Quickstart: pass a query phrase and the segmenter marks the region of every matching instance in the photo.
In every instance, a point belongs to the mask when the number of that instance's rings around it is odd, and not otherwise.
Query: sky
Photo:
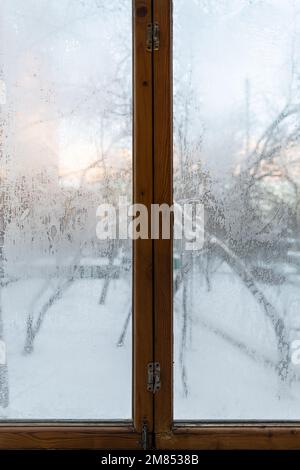
[[[130,160],[124,156],[131,152],[131,125],[130,121],[131,103],[131,0],[110,0],[109,5],[101,0],[25,0],[0,0],[0,14],[4,20],[1,36],[0,63],[7,92],[7,102],[1,111],[7,125],[7,130],[10,137],[6,146],[14,167],[22,172],[27,168],[57,166],[60,175],[76,172],[85,168],[99,158],[99,154],[104,153],[108,166],[130,166]]]
[[[29,164],[39,166],[43,155],[43,165],[53,164],[58,165],[59,174],[76,173],[95,161],[101,152],[106,155],[107,164],[117,167],[130,166],[131,152],[131,32],[131,0],[112,0],[108,3],[97,0],[26,0],[0,0],[1,15],[7,19],[2,26],[0,56],[7,92],[7,105],[1,110],[8,118],[12,138],[7,148],[22,172]],[[300,0],[178,0],[174,0],[174,56],[175,122],[182,111],[176,98],[178,89],[186,90],[189,73],[195,106],[191,113],[189,133],[191,139],[196,139],[204,133],[201,156],[206,165],[216,173],[232,173],[233,169],[245,155],[247,126],[249,135],[250,145],[254,145],[259,135],[281,109],[289,97],[291,81],[292,57],[297,68],[300,63]]]
[[[187,2],[174,0],[174,86],[176,91],[183,86],[186,79],[184,71],[191,76],[191,85],[198,107],[192,114],[189,130],[191,140],[204,131],[202,150],[202,157],[206,165],[216,173],[232,172],[233,168],[245,154],[246,138],[246,127],[250,133],[250,144],[254,144],[261,133],[278,113],[289,99],[292,73],[292,57],[296,71],[300,72],[300,0],[191,0]],[[174,112],[176,121],[177,103],[176,98]]]

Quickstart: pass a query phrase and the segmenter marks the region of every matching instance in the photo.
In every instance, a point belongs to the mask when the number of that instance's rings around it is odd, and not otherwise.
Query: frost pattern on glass
[[[0,198],[0,354],[0,419],[131,419],[131,244],[127,241],[113,242],[99,241],[96,236],[96,208],[103,202],[116,204],[120,195],[131,199],[131,0],[25,0],[2,0],[0,6],[0,100],[1,111]]]
[[[192,1],[174,0],[174,188],[176,201],[196,200],[204,204],[205,222],[205,242],[201,251],[185,252],[178,242],[174,242],[174,327],[175,419],[212,420],[299,420],[300,416],[300,320],[300,0],[222,0]]]

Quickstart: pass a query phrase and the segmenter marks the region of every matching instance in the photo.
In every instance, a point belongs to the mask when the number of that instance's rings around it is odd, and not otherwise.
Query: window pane
[[[0,171],[1,191],[0,227],[1,274],[0,345],[0,419],[131,419],[131,243],[127,240],[103,242],[96,236],[98,206],[103,203],[116,205],[120,196],[131,198],[131,134],[131,0],[25,0],[1,0],[0,7],[1,163]]]
[[[299,420],[300,414],[300,138],[300,0],[174,0],[174,188],[176,202],[197,201],[204,209],[204,243],[191,251],[176,239],[174,246],[174,262],[175,420]]]

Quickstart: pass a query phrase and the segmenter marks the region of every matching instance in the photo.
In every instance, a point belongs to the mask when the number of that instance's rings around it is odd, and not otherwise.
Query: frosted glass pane
[[[174,189],[176,202],[195,200],[204,206],[204,243],[201,249],[190,251],[174,240],[174,350],[175,399],[174,412],[176,420],[300,420],[300,144],[300,0],[174,0]]]
[[[131,135],[131,22],[131,0],[0,0],[0,57],[1,135],[0,176],[1,187],[0,232],[1,293],[0,316],[0,420],[71,419],[131,419],[131,243],[127,241],[100,241],[96,235],[96,209],[102,202],[116,204],[120,196],[131,198]]]

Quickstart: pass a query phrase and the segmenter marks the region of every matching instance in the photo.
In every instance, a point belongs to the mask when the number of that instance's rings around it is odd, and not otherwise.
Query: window
[[[25,2],[15,0],[0,2],[3,21],[2,40],[2,70],[6,101],[2,105],[3,132],[1,169],[2,181],[2,268],[3,272],[2,305],[3,340],[7,346],[7,361],[2,379],[4,409],[2,419],[14,420],[59,419],[79,420],[92,419],[128,419],[132,418],[131,405],[131,245],[126,241],[118,243],[97,239],[95,227],[97,208],[103,201],[113,203],[120,197],[131,198],[132,173],[131,76],[131,7],[129,1],[113,1],[108,8],[103,2],[34,1]],[[117,386],[116,377],[122,382],[122,388]]]
[[[246,1],[186,2],[174,0],[174,200],[193,199],[203,205],[205,236],[198,250],[186,250],[174,243],[174,324],[175,360],[174,417],[179,420],[248,421],[299,420],[300,412],[297,342],[299,338],[298,246],[298,176],[300,167],[299,148],[299,87],[300,47],[299,38],[300,24],[299,13],[300,3],[292,1],[250,2]],[[184,46],[192,35],[195,39],[186,52]]]
[[[87,0],[81,3],[74,0],[3,0],[0,5],[1,192],[0,231],[1,292],[0,319],[0,448],[92,448],[145,449],[154,445],[161,449],[299,448],[300,437],[298,387],[298,242],[299,40],[299,1],[173,0]]]

